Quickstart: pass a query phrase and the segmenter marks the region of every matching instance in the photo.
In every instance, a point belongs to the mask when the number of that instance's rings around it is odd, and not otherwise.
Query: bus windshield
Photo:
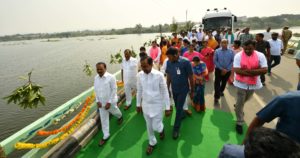
[[[216,30],[222,28],[231,28],[232,26],[232,18],[230,17],[214,17],[216,18],[211,18],[205,19],[205,21],[204,26],[205,30]]]

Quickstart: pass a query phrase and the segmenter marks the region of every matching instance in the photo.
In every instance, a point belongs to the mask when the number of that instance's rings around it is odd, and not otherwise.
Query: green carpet
[[[245,136],[239,135],[235,132],[235,118],[234,114],[229,113],[218,110],[213,110],[207,109],[206,112],[198,113],[194,111],[192,117],[187,117],[183,120],[180,133],[180,136],[177,141],[172,139],[172,127],[175,117],[175,111],[173,112],[172,117],[164,118],[164,123],[166,136],[163,141],[159,141],[159,135],[157,134],[158,143],[152,155],[148,157],[145,152],[148,144],[148,140],[145,121],[143,115],[135,113],[135,106],[134,106],[125,112],[122,110],[124,121],[122,125],[117,125],[117,119],[113,117],[110,122],[110,130],[111,136],[109,141],[102,147],[98,147],[98,143],[102,136],[102,132],[100,132],[82,149],[76,155],[77,158],[125,158],[132,157],[136,158],[140,157],[165,158],[216,158],[224,143],[240,144]],[[134,100],[133,105],[135,105]]]

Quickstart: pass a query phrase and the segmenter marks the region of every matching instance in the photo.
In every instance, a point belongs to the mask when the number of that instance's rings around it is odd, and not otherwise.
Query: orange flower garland
[[[38,144],[30,143],[18,142],[15,144],[15,148],[19,150],[22,149],[27,149],[42,148],[46,148],[52,145],[54,145],[66,138],[71,134],[73,133],[76,128],[80,125],[85,118],[88,113],[89,112],[95,97],[95,95],[92,95],[91,99],[90,97],[87,98],[84,106],[80,113],[81,113],[79,116],[79,113],[76,117],[76,118],[78,117],[77,121],[74,121],[73,126],[69,128],[68,132],[67,130],[64,131],[65,133],[58,137],[52,139],[46,142],[42,143],[36,143]],[[55,129],[54,131],[44,131],[47,132],[54,133]],[[74,118],[72,121],[75,120]]]
[[[91,99],[89,96],[85,101],[85,103],[83,107],[80,112],[80,113],[77,114],[75,118],[66,125],[62,127],[59,129],[48,131],[43,130],[39,130],[37,133],[37,135],[42,136],[44,136],[53,135],[58,133],[67,131],[76,121],[78,121],[83,112],[85,111],[87,106],[90,104]]]

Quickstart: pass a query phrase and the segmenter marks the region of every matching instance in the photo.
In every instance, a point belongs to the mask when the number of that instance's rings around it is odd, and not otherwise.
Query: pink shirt
[[[156,48],[151,47],[149,51],[150,51],[150,56],[154,61],[156,59],[159,54],[159,47],[154,47]]]
[[[188,58],[191,63],[193,59],[196,55],[197,56],[200,58],[201,61],[203,59],[203,55],[202,55],[198,52],[195,51],[191,53],[188,51],[186,51],[183,56],[184,57]]]

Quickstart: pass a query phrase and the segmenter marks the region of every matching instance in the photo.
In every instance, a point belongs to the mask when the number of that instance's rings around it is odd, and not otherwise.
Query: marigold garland
[[[89,105],[92,99],[89,96],[86,100],[84,105],[80,112],[75,116],[75,118],[66,125],[65,125],[62,127],[58,129],[52,130],[51,131],[39,130],[37,133],[37,135],[41,136],[45,136],[57,134],[58,133],[67,131],[76,121],[78,121],[83,112],[85,111],[87,106]],[[94,97],[92,96],[93,99]]]
[[[92,97],[89,97],[86,99],[85,106],[86,104],[85,108],[82,109],[80,113],[82,114],[76,116],[76,118],[78,117],[77,121],[74,121],[73,126],[67,131],[65,131],[65,133],[58,137],[54,138],[53,139],[43,143],[38,143],[36,144],[32,143],[28,143],[18,142],[15,144],[15,148],[19,150],[22,149],[27,149],[42,148],[46,148],[52,145],[54,145],[61,141],[62,140],[66,138],[71,134],[73,133],[76,128],[80,125],[85,118],[88,113],[89,112],[95,97],[93,94]],[[48,132],[52,133],[51,131],[46,131],[44,132]],[[75,120],[74,118],[72,121]],[[56,131],[55,129],[54,131]]]

